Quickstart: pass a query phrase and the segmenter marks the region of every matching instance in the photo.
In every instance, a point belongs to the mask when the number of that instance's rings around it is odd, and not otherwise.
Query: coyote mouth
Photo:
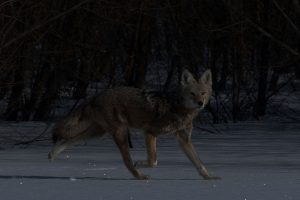
[[[205,100],[202,101],[204,102],[198,103],[193,103],[195,104],[195,108],[200,111],[203,110],[206,104]]]

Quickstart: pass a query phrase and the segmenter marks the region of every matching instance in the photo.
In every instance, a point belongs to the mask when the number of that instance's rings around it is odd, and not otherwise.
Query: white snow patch
[[[298,199],[300,195],[300,176],[299,172],[300,160],[300,123],[269,121],[265,123],[257,122],[248,122],[215,127],[220,131],[220,134],[201,133],[197,128],[194,129],[192,140],[199,155],[211,174],[222,176],[223,180],[215,181],[209,181],[203,180],[181,150],[173,135],[163,136],[158,139],[158,157],[159,165],[154,168],[139,169],[144,173],[150,175],[152,179],[144,181],[135,180],[125,167],[118,149],[110,137],[89,141],[85,144],[78,145],[60,154],[54,162],[49,162],[46,157],[52,146],[50,140],[42,140],[27,146],[9,148],[7,144],[4,150],[0,150],[0,189],[1,199],[9,200],[22,199],[39,200],[37,199],[49,200],[58,199],[62,200],[99,199],[111,200],[122,199],[164,200],[168,199],[177,200],[187,199],[192,200],[200,199],[209,200],[245,199],[250,200],[279,200]],[[45,123],[27,123],[9,124],[1,123],[0,128],[1,136],[10,133],[15,133],[18,140],[27,134],[25,138],[31,138],[39,134],[45,127]],[[145,160],[146,154],[143,135],[138,132],[131,135],[134,147],[131,151],[132,160]],[[50,138],[50,132],[43,136],[44,139]]]

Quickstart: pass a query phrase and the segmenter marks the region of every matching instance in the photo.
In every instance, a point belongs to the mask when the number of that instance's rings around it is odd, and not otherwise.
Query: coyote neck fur
[[[142,94],[151,106],[154,113],[155,111],[155,118],[151,124],[153,131],[157,133],[155,134],[173,133],[176,131],[186,128],[186,126],[191,124],[194,117],[198,114],[199,110],[195,109],[186,108],[183,103],[183,99],[182,97],[181,90],[175,90],[167,92],[152,91],[142,90]]]
[[[146,100],[152,107],[157,109],[158,115],[160,116],[164,114],[164,112],[168,111],[173,113],[175,114],[184,115],[192,113],[193,113],[198,109],[193,109],[187,108],[184,106],[182,93],[180,89],[176,89],[176,90],[167,91],[161,92],[162,91],[142,90],[141,93],[142,95]]]

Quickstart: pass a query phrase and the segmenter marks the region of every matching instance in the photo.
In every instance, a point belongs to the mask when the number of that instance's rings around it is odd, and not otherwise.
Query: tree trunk
[[[127,64],[125,71],[125,79],[128,85],[137,87],[142,88],[145,82],[145,78],[147,69],[149,53],[151,52],[150,37],[150,18],[143,12],[146,12],[145,9],[148,5],[149,1],[140,1],[140,12],[137,19],[135,33]]]
[[[24,70],[24,66],[23,68],[22,63],[20,60],[20,63],[16,68],[14,75],[14,85],[13,85],[11,90],[11,94],[8,101],[8,105],[5,114],[5,119],[8,120],[17,120],[22,109],[23,105],[23,100],[24,80],[24,76],[23,78]]]
[[[44,120],[49,119],[51,111],[52,111],[52,106],[54,102],[57,98],[61,84],[62,80],[62,75],[63,74],[59,73],[58,69],[54,69],[54,71],[52,71],[49,79],[46,84],[46,91],[45,91],[41,100],[37,108],[37,110],[34,116],[34,120]]]
[[[232,76],[232,113],[233,121],[235,122],[240,119],[240,100],[241,74],[241,66],[242,66],[240,50],[239,49],[235,49],[234,51],[233,49],[233,56],[234,60]]]
[[[89,84],[90,76],[90,70],[91,64],[89,58],[84,58],[83,60],[82,58],[81,64],[78,75],[78,81],[77,79],[75,90],[73,94],[73,98],[78,99],[84,98],[87,94],[86,90],[87,90]]]
[[[39,105],[42,98],[46,89],[46,84],[49,80],[49,77],[51,73],[51,69],[50,68],[49,63],[45,62],[38,66],[39,70],[40,69],[36,76],[31,78],[34,80],[33,85],[31,89],[31,94],[30,98],[28,102],[26,102],[25,108],[25,112],[23,118],[23,120],[27,121],[29,120],[33,120],[34,115],[37,110],[38,105]]]
[[[258,90],[256,104],[255,116],[257,117],[264,116],[266,113],[267,99],[267,90],[269,66],[269,41],[267,37],[268,36],[263,35],[258,48],[259,48],[260,52],[259,71]],[[269,0],[263,0],[262,3],[263,9],[262,7],[261,16],[261,23],[265,28],[268,33],[269,16],[269,12],[270,4]]]

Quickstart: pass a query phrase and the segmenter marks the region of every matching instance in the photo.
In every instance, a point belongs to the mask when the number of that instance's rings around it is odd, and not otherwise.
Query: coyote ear
[[[190,84],[194,82],[196,82],[196,81],[193,76],[189,71],[185,69],[182,74],[181,79],[181,85],[185,85]]]
[[[212,77],[211,70],[209,69],[207,70],[203,73],[203,74],[200,79],[200,81],[203,81],[201,82],[210,86],[212,86]]]

